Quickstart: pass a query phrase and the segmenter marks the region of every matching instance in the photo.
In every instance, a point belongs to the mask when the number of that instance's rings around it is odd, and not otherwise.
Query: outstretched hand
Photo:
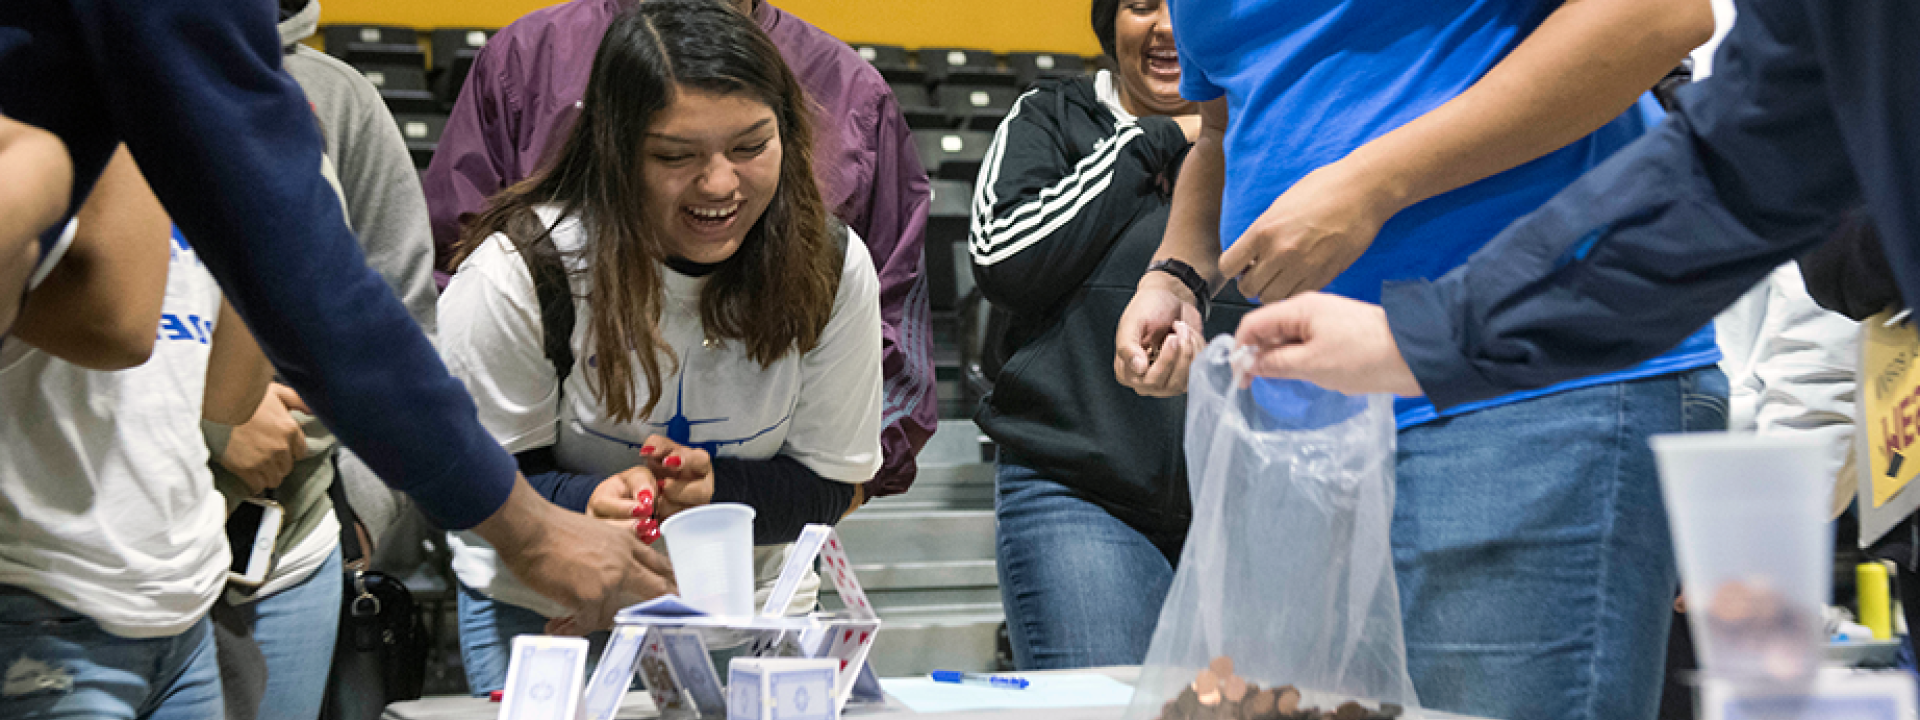
[[[618,609],[676,591],[672,568],[666,557],[643,544],[634,534],[635,521],[596,519],[559,508],[539,496],[522,478],[518,478],[505,505],[472,529],[494,546],[507,568],[526,585],[572,611],[563,626],[582,633],[610,627]]]
[[[1410,397],[1423,394],[1413,373],[1400,354],[1382,307],[1334,295],[1310,293],[1264,306],[1244,316],[1236,334],[1236,344],[1253,349],[1249,373],[1256,376],[1304,380],[1324,388],[1352,395],[1383,392]]]

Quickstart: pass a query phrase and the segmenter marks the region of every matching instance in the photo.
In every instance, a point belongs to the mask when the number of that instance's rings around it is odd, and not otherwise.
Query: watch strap
[[[1147,272],[1164,272],[1171,275],[1181,282],[1195,298],[1195,304],[1200,313],[1203,321],[1207,318],[1210,308],[1211,293],[1207,283],[1198,271],[1186,262],[1176,258],[1164,258],[1149,265]]]

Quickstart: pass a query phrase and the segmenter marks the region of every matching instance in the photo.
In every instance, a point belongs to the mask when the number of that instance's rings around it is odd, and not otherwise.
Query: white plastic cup
[[[1824,521],[1830,484],[1824,476],[1824,442],[1732,433],[1692,433],[1651,437],[1676,550],[1689,621],[1706,676],[1737,682],[1777,683],[1809,680],[1819,666],[1825,642],[1822,609],[1831,591],[1832,536]]]
[[[752,522],[756,513],[750,506],[736,503],[717,503],[681,511],[659,525],[672,564],[681,599],[690,606],[710,615],[724,617],[751,617],[753,613],[754,587]]]

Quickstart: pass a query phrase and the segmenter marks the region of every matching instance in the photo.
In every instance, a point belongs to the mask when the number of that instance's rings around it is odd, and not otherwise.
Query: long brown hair
[[[640,166],[644,139],[656,116],[670,106],[681,87],[721,94],[743,94],[766,104],[776,115],[783,153],[778,188],[764,213],[749,230],[740,248],[710,275],[699,300],[701,321],[709,338],[743,342],[748,356],[765,367],[791,352],[814,349],[831,315],[844,257],[829,233],[827,213],[813,170],[812,135],[808,99],[770,40],[749,18],[714,0],[647,0],[617,15],[596,52],[578,121],[543,170],[494,197],[486,211],[465,228],[456,264],[493,233],[505,232],[521,253],[553,229],[533,216],[535,205],[559,205],[562,217],[579,217],[585,231],[584,258],[590,285],[587,295],[593,390],[610,418],[621,423],[650,415],[662,392],[663,362],[676,369],[679,360],[658,335],[664,299],[660,265],[669,256],[664,241],[643,215],[644,181]],[[647,401],[636,409],[633,357],[647,385]]]

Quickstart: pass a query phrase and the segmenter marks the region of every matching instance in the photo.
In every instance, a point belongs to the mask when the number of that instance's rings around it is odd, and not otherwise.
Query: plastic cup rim
[[[697,519],[705,515],[745,513],[744,521],[751,522],[757,513],[751,506],[739,503],[715,503],[684,510],[668,518],[660,524],[660,530],[663,535],[669,534],[669,529],[679,524],[683,524],[681,520],[691,517]]]

